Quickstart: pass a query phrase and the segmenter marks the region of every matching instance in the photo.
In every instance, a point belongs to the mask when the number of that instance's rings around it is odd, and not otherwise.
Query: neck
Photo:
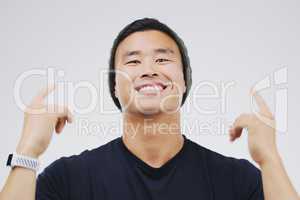
[[[127,148],[134,154],[146,163],[154,167],[160,167],[170,159],[177,153],[179,152],[183,145],[183,137],[180,130],[180,112],[175,112],[177,113],[169,114],[162,113],[155,115],[139,115],[127,113],[123,113],[124,124],[123,131],[124,131],[122,139]]]

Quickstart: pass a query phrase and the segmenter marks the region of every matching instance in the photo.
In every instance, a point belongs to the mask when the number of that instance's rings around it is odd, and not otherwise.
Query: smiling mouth
[[[165,84],[156,82],[155,83],[151,83],[143,84],[139,86],[135,87],[135,89],[138,93],[149,96],[149,95],[151,96],[159,94],[165,90],[168,86],[169,85]]]

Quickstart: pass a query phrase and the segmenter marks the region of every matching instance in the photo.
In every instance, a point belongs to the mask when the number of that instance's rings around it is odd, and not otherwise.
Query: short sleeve
[[[67,200],[68,198],[68,194],[66,174],[65,166],[63,157],[54,162],[44,169],[44,171],[40,174],[38,176],[36,184],[36,200]]]
[[[237,173],[235,173],[235,181],[234,179],[235,186],[234,186],[238,192],[239,199],[244,200],[264,200],[263,188],[262,181],[261,173],[259,169],[257,168],[247,160],[243,159],[236,160],[237,163],[236,168]]]

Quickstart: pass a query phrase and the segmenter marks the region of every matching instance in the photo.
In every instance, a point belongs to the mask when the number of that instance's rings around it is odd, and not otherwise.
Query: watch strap
[[[11,154],[9,154],[7,162],[7,166],[11,166],[12,168],[16,167],[16,166],[30,169],[36,171],[38,170],[39,164],[38,159],[33,158],[26,156],[15,153]]]

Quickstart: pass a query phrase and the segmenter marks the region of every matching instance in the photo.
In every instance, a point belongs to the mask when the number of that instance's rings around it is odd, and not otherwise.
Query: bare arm
[[[272,199],[272,200],[281,199],[298,200],[300,199],[296,191],[293,187],[292,183],[290,181],[282,162],[280,158],[277,158],[272,161],[265,163],[261,165],[260,166],[262,174],[264,193],[265,199],[269,200]]]
[[[19,154],[34,158],[38,158],[47,148],[50,142],[54,128],[56,133],[60,133],[63,129],[66,123],[67,122],[72,123],[72,116],[68,108],[55,105],[51,106],[45,106],[43,103],[44,99],[50,92],[54,90],[55,86],[51,86],[40,91],[38,95],[33,100],[24,113],[24,124],[21,138],[18,144],[16,151]],[[19,199],[31,200],[35,200],[36,182],[36,172],[32,170],[20,167],[16,167],[11,170],[4,186],[0,193],[0,200],[21,200]]]
[[[0,195],[0,200],[12,200],[23,199],[34,200],[35,198],[36,178],[36,174],[37,173],[32,170],[27,169],[19,167],[17,167],[12,170],[11,171],[8,177],[4,187],[1,192]]]
[[[256,101],[259,108],[259,112],[254,114],[253,113],[245,114],[241,114],[235,121],[230,131],[230,137],[231,141],[233,141],[241,136],[243,128],[248,128],[248,145],[250,153],[253,159],[260,167],[262,174],[262,180],[263,184],[264,196],[266,200],[298,200],[300,199],[289,178],[286,172],[279,154],[277,150],[276,141],[276,136],[275,132],[276,128],[275,120],[267,105],[261,96],[256,92],[252,90],[251,93],[255,98]]]

